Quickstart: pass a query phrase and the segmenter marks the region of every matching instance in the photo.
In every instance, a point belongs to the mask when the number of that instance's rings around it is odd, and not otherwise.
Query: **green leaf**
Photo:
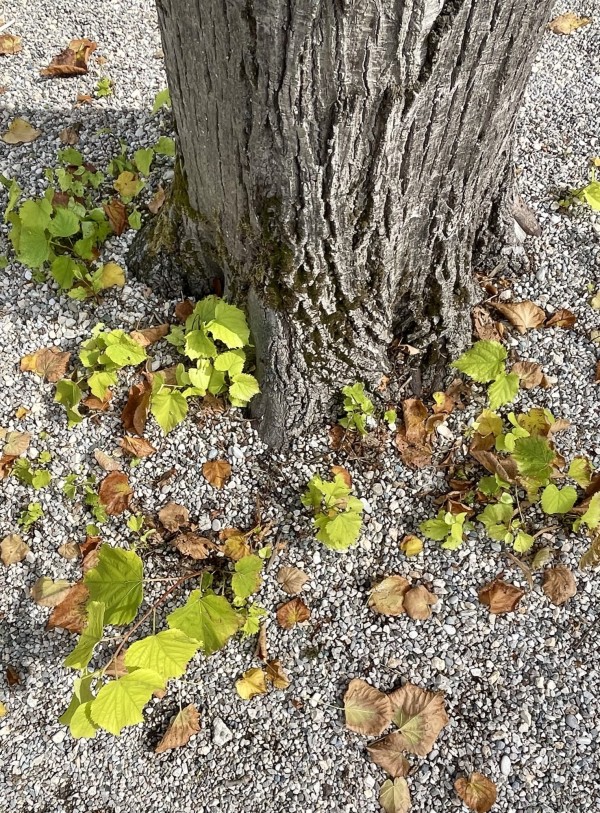
[[[155,146],[155,150],[156,154],[162,155],[170,157],[175,157],[175,143],[173,138],[165,136],[161,136]]]
[[[257,634],[260,630],[261,619],[267,615],[266,610],[258,605],[252,604],[246,609],[246,619],[241,628],[243,635],[246,636]]]
[[[214,363],[214,367],[216,370],[228,373],[232,378],[242,373],[246,358],[245,352],[241,349],[224,351],[216,357]]]
[[[154,156],[154,150],[151,148],[142,148],[135,151],[134,156],[134,161],[138,170],[145,176],[149,176],[150,169]]]
[[[115,386],[117,383],[117,376],[115,372],[97,371],[91,374],[87,380],[90,390],[95,397],[103,401],[109,388]]]
[[[498,341],[478,341],[467,351],[454,362],[451,366],[466,374],[477,382],[484,383],[496,379],[504,370],[504,361],[507,356],[507,351]]]
[[[513,544],[514,550],[519,553],[525,553],[529,551],[532,547],[534,543],[534,537],[522,531],[518,531],[514,539]]]
[[[487,505],[483,512],[476,517],[483,524],[491,538],[497,541],[502,541],[509,529],[514,511],[512,504],[500,502]]]
[[[81,152],[72,147],[68,147],[62,150],[59,150],[58,154],[58,158],[61,163],[72,166],[82,166],[83,162],[83,156]]]
[[[232,578],[232,589],[237,599],[246,599],[260,588],[262,582],[261,573],[263,563],[259,556],[253,555],[247,555],[235,563],[235,572]]]
[[[92,684],[97,679],[93,673],[74,680],[74,691],[73,696],[67,709],[59,718],[59,722],[69,726],[71,735],[75,738],[93,738],[98,728],[92,720],[89,712],[94,696],[92,689]]]
[[[64,661],[63,665],[72,668],[82,670],[86,669],[93,655],[95,647],[102,639],[104,622],[105,608],[104,603],[96,601],[89,601],[86,607],[87,615],[87,624],[77,644],[73,650]]]
[[[152,394],[151,401],[151,412],[164,433],[167,434],[175,427],[185,419],[188,411],[187,401],[181,392],[164,386],[160,391]]]
[[[179,629],[189,637],[197,641],[204,654],[209,655],[222,648],[237,631],[240,625],[240,618],[225,597],[210,593],[203,596],[201,590],[193,590],[185,605],[174,610],[167,618],[167,623],[171,629]]]
[[[206,325],[206,330],[216,339],[223,342],[230,349],[241,348],[249,344],[249,330],[244,313],[240,309],[221,300],[218,300],[215,306],[215,318]]]
[[[191,385],[198,390],[198,394],[204,396],[209,386],[213,370],[213,366],[211,361],[207,359],[200,359],[197,363],[197,367],[191,368],[187,371],[188,378]]]
[[[322,542],[329,548],[340,551],[346,550],[356,542],[360,534],[362,523],[362,517],[359,513],[352,511],[342,511],[332,518],[325,515],[321,515],[325,521],[318,523],[319,516],[315,522],[319,528],[319,532],[316,536],[318,540]]]
[[[155,97],[152,109],[153,114],[157,113],[162,107],[171,107],[171,100],[169,88],[165,88],[157,93]]]
[[[427,520],[419,524],[420,530],[426,537],[435,541],[441,541],[446,538],[450,531],[450,527],[445,520],[445,512],[441,509],[436,518]]]
[[[552,472],[550,465],[553,460],[555,455],[553,451],[550,447],[546,438],[539,436],[533,436],[529,437],[519,438],[515,441],[515,448],[512,456],[516,463],[519,472],[522,476],[534,478],[541,481],[547,480],[550,476]]]
[[[147,359],[147,354],[144,348],[128,336],[121,331],[113,331],[107,336],[112,342],[112,337],[117,333],[122,333],[115,341],[106,347],[105,354],[115,365],[121,368],[127,366],[137,366]]]
[[[166,680],[179,677],[185,672],[187,665],[198,649],[197,641],[191,639],[179,629],[169,629],[147,637],[133,643],[127,650],[125,656],[125,664],[128,669],[136,668],[144,668],[152,670]]]
[[[245,406],[254,396],[260,392],[260,388],[258,382],[254,376],[244,373],[239,373],[232,376],[232,382],[229,388],[229,397],[233,406]]]
[[[57,237],[68,237],[72,236],[78,232],[80,228],[80,221],[78,216],[70,209],[64,207],[60,207],[56,209],[54,217],[50,222],[48,228],[51,234]]]
[[[65,290],[72,288],[77,271],[83,272],[83,268],[71,257],[67,255],[61,255],[53,260],[50,269],[51,275],[61,288]]]
[[[49,242],[45,232],[22,227],[20,231],[18,247],[16,250],[18,261],[31,268],[39,268],[49,259]]]
[[[583,457],[575,457],[571,463],[568,472],[568,476],[576,482],[581,488],[586,488],[590,485],[593,468],[591,461]]]
[[[46,230],[50,223],[50,217],[52,210],[51,204],[44,198],[37,200],[28,200],[23,203],[19,210],[19,217],[22,226],[37,232],[42,232]]]
[[[189,331],[185,337],[185,347],[184,352],[190,359],[195,360],[201,358],[206,359],[210,359],[217,356],[217,349],[213,341],[208,337],[203,329]]]
[[[81,422],[84,418],[79,412],[77,407],[81,400],[83,392],[75,382],[69,379],[63,379],[57,382],[54,401],[60,403],[66,408],[69,427]]]
[[[575,488],[571,486],[567,486],[562,489],[558,489],[553,483],[546,487],[542,493],[541,504],[543,511],[547,514],[564,514],[569,512],[574,506],[577,499],[577,492]]]
[[[588,507],[585,513],[581,517],[578,524],[585,524],[589,529],[593,530],[600,526],[600,491],[592,496]]]
[[[149,669],[138,669],[119,678],[108,682],[100,690],[96,698],[91,704],[90,713],[94,723],[115,735],[119,735],[123,727],[136,724],[143,721],[142,710],[154,692],[164,688],[165,682],[162,677]]]
[[[488,392],[489,401],[491,409],[495,410],[504,405],[513,401],[518,393],[519,389],[519,376],[515,373],[509,373],[501,372],[489,387]]]
[[[86,573],[84,579],[92,601],[104,602],[106,606],[105,615],[105,623],[119,625],[128,623],[134,619],[143,598],[143,566],[140,557],[133,551],[127,551],[104,544],[99,548],[99,560],[97,565]]]

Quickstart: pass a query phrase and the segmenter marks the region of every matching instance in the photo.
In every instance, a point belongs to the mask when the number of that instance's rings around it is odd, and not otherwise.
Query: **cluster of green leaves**
[[[451,365],[479,383],[489,383],[488,394],[490,408],[494,410],[504,405],[513,402],[519,390],[519,376],[515,373],[507,373],[505,367],[507,352],[503,345],[495,341],[478,341]]]
[[[96,488],[96,479],[94,475],[90,475],[81,481],[75,473],[71,473],[66,476],[62,489],[67,499],[74,500],[80,497],[92,516],[95,524],[89,523],[86,527],[86,534],[89,536],[97,536],[99,532],[97,525],[105,523],[108,518],[105,506],[101,504]]]
[[[51,454],[46,451],[42,451],[38,457],[40,466],[32,466],[31,462],[26,458],[18,458],[14,463],[11,473],[21,481],[37,490],[47,487],[51,481],[51,472],[44,466],[51,461]]]
[[[374,405],[370,398],[366,395],[363,382],[357,382],[351,386],[343,386],[342,393],[344,397],[343,408],[346,414],[339,422],[345,429],[358,431],[361,436],[367,434],[367,420],[373,416],[374,410]]]
[[[44,513],[41,504],[38,502],[33,502],[28,504],[27,508],[19,515],[18,522],[19,526],[26,532],[39,520],[43,517]]]
[[[109,77],[103,76],[105,77],[101,77],[97,83],[95,91],[97,96],[100,98],[105,97],[112,95],[113,91],[113,81]]]
[[[309,481],[307,490],[301,499],[304,506],[314,512],[314,525],[317,530],[316,538],[332,550],[345,551],[357,541],[360,534],[362,523],[363,504],[359,499],[352,495],[352,488],[346,484],[341,474],[336,474],[331,481],[324,480],[316,474]]]
[[[208,571],[194,576],[200,578],[200,587],[190,593],[185,604],[173,610],[166,618],[167,629],[141,638],[128,646],[124,652],[124,674],[108,680],[110,662],[96,669],[89,669],[96,648],[105,638],[107,626],[123,626],[134,622],[142,604],[144,593],[143,563],[137,553],[103,545],[99,549],[98,563],[85,574],[84,581],[90,595],[86,605],[87,623],[74,649],[64,661],[64,665],[79,672],[70,704],[60,719],[77,739],[94,737],[99,727],[117,736],[124,727],[143,721],[143,708],[155,692],[164,690],[168,681],[182,676],[198,650],[208,656],[220,649],[240,630],[249,635],[257,632],[264,609],[248,603],[248,598],[258,590],[261,584],[262,558],[251,554],[237,561],[229,583],[234,603],[212,589],[213,576]]]
[[[449,511],[440,510],[436,518],[424,521],[420,525],[420,530],[426,537],[435,541],[442,541],[442,548],[453,550],[457,548],[462,544],[465,534],[473,528],[472,523],[466,521],[467,512],[462,512],[455,514]]]

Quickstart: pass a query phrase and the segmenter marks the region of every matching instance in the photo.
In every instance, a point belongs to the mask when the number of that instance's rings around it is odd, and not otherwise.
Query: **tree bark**
[[[186,240],[195,260],[181,271],[195,293],[204,294],[212,277],[221,276],[226,296],[247,308],[255,342],[262,393],[255,408],[266,440],[276,445],[300,433],[324,415],[341,386],[359,379],[376,386],[389,367],[387,349],[393,335],[425,349],[430,364],[462,350],[470,335],[470,307],[477,295],[472,275],[472,261],[492,235],[497,235],[512,194],[512,144],[517,108],[553,0],[158,0],[159,16],[186,194]]]

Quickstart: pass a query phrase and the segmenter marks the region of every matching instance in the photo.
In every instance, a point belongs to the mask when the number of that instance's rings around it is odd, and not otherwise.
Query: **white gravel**
[[[67,431],[62,409],[52,402],[52,387],[18,371],[21,355],[50,344],[74,351],[97,321],[127,329],[167,318],[172,308],[135,281],[97,306],[64,298],[13,262],[0,275],[0,426],[32,432],[36,451],[51,451],[52,486],[35,494],[46,514],[27,539],[32,551],[23,563],[0,569],[0,696],[9,711],[0,721],[0,813],[182,813],[204,811],[259,813],[374,813],[384,773],[368,760],[364,738],[345,731],[339,706],[349,679],[362,676],[385,691],[406,680],[446,691],[450,721],[428,758],[414,759],[409,783],[415,812],[446,811],[461,806],[451,786],[458,772],[480,770],[499,784],[498,813],[557,813],[564,810],[596,811],[599,803],[600,689],[598,632],[600,589],[597,574],[577,572],[578,593],[563,609],[551,606],[537,583],[516,614],[494,618],[477,601],[477,588],[501,571],[519,585],[523,579],[497,546],[474,534],[459,552],[445,553],[433,542],[417,560],[405,560],[396,542],[433,511],[428,496],[444,482],[434,470],[409,471],[390,447],[377,471],[350,462],[357,492],[367,503],[365,532],[358,546],[344,557],[326,550],[313,539],[297,494],[312,473],[342,460],[328,449],[325,430],[304,442],[287,461],[266,454],[250,425],[236,414],[184,423],[165,439],[151,429],[158,452],[130,472],[138,506],[151,513],[170,499],[184,503],[201,528],[251,524],[257,498],[287,547],[267,577],[257,600],[270,611],[269,650],[292,676],[291,688],[243,702],[235,695],[234,682],[253,663],[253,641],[235,642],[208,660],[197,657],[185,680],[174,682],[164,700],[150,702],[145,723],[116,738],[101,734],[91,741],[74,741],[56,719],[69,700],[72,675],[59,665],[74,641],[68,633],[44,630],[48,612],[31,601],[28,588],[42,575],[76,580],[80,567],[61,558],[56,549],[69,539],[82,541],[87,514],[62,496],[61,481],[69,472],[102,475],[91,453],[97,447],[111,453],[120,434],[118,409]],[[520,125],[518,162],[523,196],[533,205],[543,227],[543,237],[524,243],[528,261],[511,285],[515,299],[530,298],[547,307],[570,307],[580,319],[574,330],[533,331],[513,341],[520,357],[539,361],[559,382],[551,391],[525,395],[520,403],[544,405],[575,424],[560,440],[564,453],[586,453],[600,466],[600,398],[592,374],[599,350],[588,335],[600,326],[599,312],[589,308],[588,282],[600,287],[600,216],[582,208],[566,215],[554,212],[552,187],[584,184],[590,156],[600,154],[598,127],[600,0],[587,0],[569,8],[596,18],[594,23],[570,37],[546,35],[524,102]],[[34,144],[9,148],[0,143],[0,172],[18,179],[30,194],[44,188],[43,169],[54,164],[60,129],[76,120],[83,124],[80,148],[101,166],[117,150],[119,137],[134,148],[151,144],[170,127],[168,114],[149,115],[154,95],[165,84],[154,7],[148,0],[38,3],[15,2],[3,12],[25,44],[20,56],[0,59],[0,85],[8,85],[0,113],[2,131],[15,114],[25,117],[44,132]],[[365,606],[367,588],[379,577],[396,571],[424,581],[441,599],[427,622],[376,617]],[[274,609],[286,598],[274,581],[279,563],[301,566],[312,576],[302,593],[313,614],[305,627],[286,632],[273,623]],[[108,62],[99,67],[92,57],[90,76],[65,81],[41,79],[37,71],[74,36],[90,36]],[[156,756],[152,752],[178,704],[197,703],[203,728],[186,748]],[[0,538],[15,531],[18,516],[34,493],[11,477],[1,483]],[[203,460],[227,455],[235,473],[223,492],[213,491],[198,473]],[[115,94],[91,106],[73,108],[76,94],[90,92],[102,74],[115,80]],[[572,536],[550,540],[559,561],[575,569],[585,541]],[[126,546],[130,537],[122,517],[103,526],[103,538]],[[149,556],[149,574],[160,575],[177,564],[174,554]],[[122,263],[131,232],[110,243],[108,254]],[[9,663],[19,671],[21,684],[8,687],[3,672]],[[177,474],[158,491],[152,481],[173,466]],[[171,172],[165,160],[153,175],[154,186]],[[23,404],[31,411],[19,422],[14,411]],[[456,433],[465,416],[449,421]],[[4,231],[0,251],[9,254]]]

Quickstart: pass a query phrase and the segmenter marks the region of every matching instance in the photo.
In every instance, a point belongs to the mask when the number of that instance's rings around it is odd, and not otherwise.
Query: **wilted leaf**
[[[19,685],[21,683],[21,679],[19,673],[15,667],[10,664],[8,664],[6,668],[6,679],[9,686]]]
[[[143,187],[143,183],[136,174],[129,171],[123,171],[118,176],[113,185],[116,190],[122,197],[131,198],[135,196]]]
[[[60,77],[67,77],[85,74],[88,72],[88,60],[90,55],[97,47],[96,43],[86,38],[80,39],[73,39],[67,48],[53,58],[50,64],[45,68],[39,71],[42,76]]]
[[[70,589],[66,596],[53,610],[48,620],[47,629],[60,628],[76,633],[81,633],[87,624],[87,620],[86,605],[89,598],[89,593],[87,588],[83,582],[79,582]]]
[[[105,507],[107,514],[112,516],[121,514],[129,507],[133,494],[126,474],[114,471],[107,475],[100,484],[98,495],[100,503]]]
[[[126,430],[142,437],[146,425],[151,396],[151,387],[148,381],[144,380],[141,384],[134,385],[130,388],[127,402],[121,416],[122,421]]]
[[[2,135],[2,140],[6,143],[16,145],[16,144],[29,143],[37,139],[43,132],[36,129],[24,119],[20,118],[15,118],[10,123],[7,132]]]
[[[178,530],[181,526],[189,524],[189,512],[186,507],[174,502],[170,502],[158,511],[158,517],[163,526],[168,530],[173,532]]]
[[[368,606],[375,611],[382,614],[392,616],[397,616],[405,612],[404,607],[404,597],[410,586],[410,582],[402,576],[398,575],[393,575],[384,579],[379,583],[373,587],[369,596]]]
[[[338,475],[341,477],[344,483],[348,488],[352,488],[352,478],[350,473],[345,467],[337,465],[331,466],[331,473],[334,478]]]
[[[81,546],[82,564],[82,570],[84,574],[89,570],[97,566],[99,559],[99,549],[101,542],[101,538],[98,536],[92,536],[88,535]]]
[[[4,565],[7,566],[20,562],[26,557],[30,550],[29,546],[23,541],[22,537],[16,534],[12,534],[5,537],[0,544],[0,557]]]
[[[255,654],[256,657],[263,661],[266,661],[268,657],[268,650],[266,629],[266,625],[263,623],[260,627],[259,632],[257,636],[257,640]]]
[[[184,323],[192,313],[194,309],[194,302],[188,299],[186,299],[177,303],[175,307],[175,316],[178,321]]]
[[[597,534],[592,540],[588,548],[580,559],[579,565],[582,570],[591,567],[595,567],[600,565],[600,534]]]
[[[382,739],[367,747],[367,749],[373,761],[393,777],[402,777],[407,776],[410,769],[410,764],[404,755],[405,745],[404,735],[400,732],[393,732]]]
[[[142,437],[126,436],[119,441],[119,445],[125,452],[133,457],[142,458],[149,456],[155,453],[156,449],[149,441]]]
[[[79,142],[79,134],[81,127],[80,123],[73,126],[67,127],[60,131],[59,136],[59,140],[64,144],[72,146]]]
[[[26,371],[36,373],[49,382],[55,383],[65,376],[71,355],[70,352],[62,352],[57,347],[41,348],[32,354],[22,357],[20,365],[21,371]]]
[[[392,719],[399,729],[404,741],[404,750],[425,757],[431,750],[441,730],[449,721],[445,709],[444,693],[438,692],[430,692],[410,683],[408,683],[388,695],[393,711]]]
[[[400,543],[400,550],[408,557],[413,557],[419,555],[423,550],[424,545],[422,540],[416,536],[409,534],[402,539]]]
[[[76,103],[75,107],[79,107],[85,104],[91,104],[94,98],[89,94],[78,94],[76,98]]]
[[[558,606],[563,604],[577,593],[577,587],[575,579],[572,572],[565,565],[558,565],[545,571],[543,585],[543,591],[553,604]]]
[[[546,327],[553,327],[570,328],[574,326],[577,320],[577,317],[570,310],[562,308],[557,310],[546,322]]]
[[[503,614],[515,611],[525,591],[496,577],[492,582],[485,585],[479,592],[478,597],[480,602],[488,607],[491,614]]]
[[[0,718],[4,717],[7,713],[7,709],[6,705],[2,702],[0,700]]]
[[[392,709],[389,697],[363,680],[355,678],[350,683],[344,696],[345,723],[347,728],[358,733],[370,736],[379,736],[389,726],[392,716]]]
[[[497,310],[517,329],[519,333],[524,334],[527,330],[540,327],[544,324],[546,316],[544,310],[529,300],[515,303],[493,303],[493,307]]]
[[[3,455],[13,457],[17,457],[25,453],[29,447],[31,439],[31,434],[27,432],[11,431],[6,434],[2,451]]]
[[[266,661],[266,674],[267,680],[271,682],[276,689],[285,690],[290,684],[290,679],[281,667],[281,662],[277,659]]]
[[[282,567],[277,574],[277,582],[283,591],[291,595],[295,595],[301,592],[304,585],[309,581],[310,577],[301,569],[294,567]]]
[[[525,361],[515,363],[512,368],[512,372],[519,376],[520,386],[525,389],[531,389],[542,384],[544,378],[544,374],[540,365],[534,362]]]
[[[545,547],[538,550],[535,554],[531,564],[531,570],[534,571],[541,569],[547,562],[551,560],[552,556],[552,552],[549,547]]]
[[[112,230],[119,237],[128,227],[128,215],[126,206],[119,200],[115,198],[103,204],[104,211],[110,223]]]
[[[571,12],[566,12],[566,13],[558,16],[551,21],[547,27],[553,33],[563,35],[569,35],[578,28],[585,26],[591,23],[592,19],[588,17],[583,17]]]
[[[494,320],[486,309],[480,306],[476,306],[473,310],[473,316],[474,330],[479,340],[501,342],[503,337],[504,330],[502,325]]]
[[[411,619],[423,620],[428,619],[431,615],[431,606],[437,603],[438,599],[434,594],[430,592],[423,585],[419,585],[408,590],[404,595],[403,606],[405,611]]]
[[[148,210],[153,214],[157,214],[162,207],[165,201],[166,194],[164,188],[159,185],[159,186],[148,203]]]
[[[407,813],[411,806],[411,800],[408,785],[405,778],[401,777],[393,780],[388,779],[384,782],[380,790],[379,801],[385,813]]]
[[[497,793],[496,785],[488,778],[480,773],[474,772],[468,778],[464,777],[457,778],[454,784],[455,789],[458,795],[467,806],[476,813],[488,813],[496,801]]]
[[[515,482],[518,475],[518,470],[515,461],[508,457],[504,457],[500,459],[497,455],[489,451],[480,451],[470,448],[470,453],[473,458],[482,465],[485,469],[493,474],[497,474],[499,478],[508,482]]]
[[[103,470],[107,472],[120,471],[121,469],[121,464],[116,460],[108,455],[100,449],[94,449],[94,456],[96,461]]]
[[[105,398],[101,399],[91,394],[87,395],[81,402],[87,409],[94,411],[99,411],[104,412],[108,410],[113,394],[110,389],[106,391]]]
[[[512,210],[513,216],[521,228],[526,234],[534,236],[541,236],[542,231],[536,216],[534,212],[518,194],[514,200]]]
[[[596,364],[594,376],[594,383],[596,384],[600,383],[600,359]]]
[[[266,693],[267,689],[265,672],[259,668],[253,668],[246,671],[240,679],[236,681],[235,687],[238,694],[243,700],[248,700],[257,695]]]
[[[148,328],[137,331],[132,331],[130,335],[140,346],[147,347],[153,344],[163,338],[168,334],[170,328],[170,324],[163,324]]]
[[[3,56],[16,54],[22,50],[22,37],[8,33],[2,33],[0,36],[0,55]]]
[[[229,462],[225,460],[214,460],[203,463],[202,468],[203,474],[208,483],[221,490],[231,475],[231,466]]]
[[[172,720],[165,734],[155,749],[155,753],[161,753],[167,750],[184,746],[200,729],[199,714],[194,704],[190,704],[182,709]]]
[[[173,541],[173,545],[184,555],[196,560],[201,560],[207,558],[213,543],[208,538],[199,536],[192,532],[179,534]]]
[[[59,546],[57,551],[59,555],[68,560],[77,558],[80,554],[81,550],[79,545],[75,542],[69,541]]]
[[[238,561],[251,553],[251,548],[247,542],[246,537],[240,534],[236,534],[227,538],[223,546],[223,554],[234,561]]]
[[[69,592],[71,587],[71,583],[65,580],[60,580],[54,581],[48,577],[41,577],[35,582],[30,591],[30,595],[37,604],[44,607],[54,608],[64,600]]]
[[[280,626],[285,629],[291,629],[297,624],[308,620],[310,616],[310,611],[304,602],[298,598],[294,598],[279,607],[276,614],[277,620]]]

